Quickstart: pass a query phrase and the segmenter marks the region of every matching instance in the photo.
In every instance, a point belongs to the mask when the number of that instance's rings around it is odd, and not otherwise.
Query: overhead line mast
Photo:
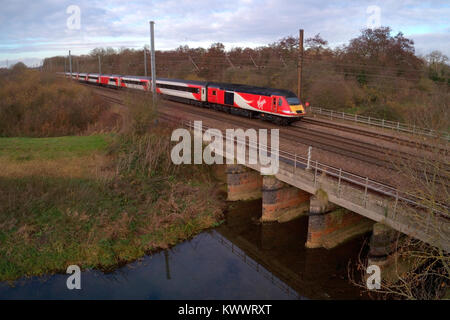
[[[154,34],[154,21],[150,21],[150,32],[151,52],[151,67],[152,87],[153,101],[155,104],[156,100],[156,79],[155,60],[155,53]]]
[[[302,102],[302,96],[301,98],[302,92],[302,75],[303,55],[303,37],[304,31],[305,30],[301,29],[299,31],[299,43],[298,62],[298,87],[297,94],[298,92],[298,97]]]

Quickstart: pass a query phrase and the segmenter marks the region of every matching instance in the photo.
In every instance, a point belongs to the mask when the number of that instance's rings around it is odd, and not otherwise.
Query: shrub
[[[37,71],[20,68],[15,68],[10,72],[4,75],[0,81],[0,136],[30,136],[34,137],[49,136],[57,136],[79,134],[86,130],[89,124],[95,123],[102,112],[106,110],[107,106],[95,93],[68,80],[54,75],[41,73]]]
[[[357,89],[357,85],[349,81],[347,81],[341,76],[329,74],[325,76],[319,81],[314,82],[307,94],[308,98],[314,106],[330,109],[341,110],[352,108],[355,106],[354,101],[354,96],[353,92]]]

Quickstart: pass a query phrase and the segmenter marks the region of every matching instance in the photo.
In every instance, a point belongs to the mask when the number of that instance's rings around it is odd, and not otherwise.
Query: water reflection
[[[313,299],[355,299],[366,298],[359,289],[349,283],[347,275],[347,266],[349,261],[356,261],[364,237],[352,240],[332,250],[320,249],[306,249],[305,245],[307,234],[308,218],[304,217],[285,223],[262,224],[257,223],[261,211],[259,202],[247,202],[229,211],[225,224],[216,230],[222,235],[277,277],[296,291],[298,295]]]
[[[201,234],[170,249],[143,258],[107,274],[93,270],[83,271],[81,279],[82,290],[69,290],[65,287],[68,275],[62,274],[18,280],[13,288],[5,283],[0,283],[0,299],[269,299],[334,298],[339,299],[360,297],[358,290],[350,285],[346,279],[346,268],[348,259],[355,256],[359,250],[360,241],[353,241],[335,250],[305,249],[307,219],[300,219],[282,224],[262,225],[255,223],[261,212],[261,202],[255,201],[240,204],[228,212],[226,222],[221,227]]]

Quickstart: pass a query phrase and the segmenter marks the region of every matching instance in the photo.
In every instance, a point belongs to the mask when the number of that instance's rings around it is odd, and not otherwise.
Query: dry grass
[[[3,75],[0,79],[0,136],[32,136],[36,137],[69,135],[82,133],[91,125],[97,122],[102,114],[107,110],[107,104],[99,97],[87,88],[81,88],[66,79],[53,75],[25,69],[25,70],[14,71],[10,74]]]
[[[100,135],[52,138],[0,138],[0,163],[3,167],[0,177],[0,280],[13,280],[20,277],[65,271],[68,265],[76,264],[84,268],[92,267],[109,270],[152,251],[167,248],[221,222],[223,202],[212,176],[212,169],[207,166],[175,166],[168,157],[171,148],[170,129],[165,125],[155,125],[153,116],[144,113],[148,105],[147,100],[135,104],[130,102],[129,109],[137,105],[138,110],[131,110],[128,117],[123,117],[122,133],[113,136],[113,142],[105,149],[112,135]]]
[[[94,177],[98,179],[110,177],[113,173],[105,171],[109,161],[107,157],[99,154],[86,157],[72,158],[52,160],[43,160],[41,159],[22,162],[13,162],[4,158],[0,158],[0,165],[2,169],[0,172],[0,177],[7,178],[23,178],[31,176],[61,177],[72,178],[90,178]]]

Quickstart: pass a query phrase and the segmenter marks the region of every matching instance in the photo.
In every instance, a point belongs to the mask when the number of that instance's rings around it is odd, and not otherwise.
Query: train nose
[[[298,105],[294,105],[290,106],[292,111],[298,114],[302,114],[305,113],[304,108],[302,104]]]

